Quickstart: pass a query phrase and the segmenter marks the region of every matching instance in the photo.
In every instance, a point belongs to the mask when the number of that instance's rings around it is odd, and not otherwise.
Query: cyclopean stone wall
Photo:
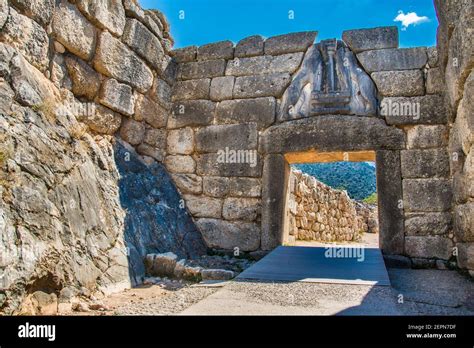
[[[289,218],[288,234],[290,243],[296,240],[311,240],[324,242],[345,241],[360,241],[362,234],[368,232],[368,216],[363,215],[357,207],[357,203],[348,196],[346,191],[336,190],[319,181],[315,178],[300,171],[292,169],[289,180],[288,198]]]
[[[474,26],[474,6],[471,1],[442,1],[436,0],[435,3],[440,24],[438,31],[438,50],[439,62],[436,77],[445,95],[447,109],[449,138],[448,142],[449,150],[450,173],[453,181],[453,222],[452,231],[457,253],[457,262],[459,267],[470,270],[474,273],[474,154],[473,150],[474,136],[474,76],[472,70],[474,66],[473,38]]]

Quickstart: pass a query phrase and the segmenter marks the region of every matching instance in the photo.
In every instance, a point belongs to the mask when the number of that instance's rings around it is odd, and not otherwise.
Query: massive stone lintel
[[[290,85],[284,94],[279,112],[279,120],[282,121],[326,114],[346,114],[366,116],[376,115],[377,102],[375,85],[368,75],[360,68],[354,55],[344,42],[335,40],[326,40],[309,48],[305,56],[301,67],[294,77]]]

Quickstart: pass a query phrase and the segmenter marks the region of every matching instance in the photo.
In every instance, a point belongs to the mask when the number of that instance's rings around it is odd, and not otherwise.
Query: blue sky
[[[292,32],[314,30],[319,32],[317,41],[330,38],[340,38],[344,30],[350,29],[392,25],[398,25],[400,36],[400,47],[431,46],[436,45],[436,29],[438,25],[433,0],[139,0],[143,8],[156,8],[164,12],[171,24],[171,31],[175,41],[175,48],[202,44],[229,39],[234,42],[251,35],[259,34],[265,37]],[[295,19],[289,18],[292,13]],[[179,18],[184,14],[184,19]],[[399,21],[393,21],[398,17]]]

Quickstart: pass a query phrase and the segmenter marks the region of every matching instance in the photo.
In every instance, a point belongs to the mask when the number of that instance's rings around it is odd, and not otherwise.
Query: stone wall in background
[[[356,242],[360,241],[363,233],[377,233],[374,219],[375,207],[366,206],[353,200],[348,196],[346,191],[336,190],[319,181],[315,178],[292,168],[289,180],[288,198],[289,220],[289,243],[299,240],[328,242],[351,241]]]

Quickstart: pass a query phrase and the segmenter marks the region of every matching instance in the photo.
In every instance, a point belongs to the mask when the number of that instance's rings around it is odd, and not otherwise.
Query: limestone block
[[[443,97],[436,95],[429,95],[425,96],[408,98],[406,97],[386,97],[381,100],[381,115],[385,116],[386,120],[389,125],[432,124],[445,124],[447,121],[447,113]]]
[[[452,184],[451,180],[443,179],[403,179],[403,190],[404,208],[406,212],[440,212],[449,210],[451,208],[452,198]]]
[[[256,220],[260,212],[260,199],[252,198],[226,198],[224,201],[222,215],[224,219],[229,220],[237,220],[252,221]]]
[[[434,68],[438,67],[438,52],[437,47],[433,46],[434,47],[428,47],[427,50],[428,60],[428,64],[430,68]]]
[[[235,178],[230,178],[229,186],[230,196],[241,197],[261,197],[261,183],[260,179],[240,177],[242,178],[237,177]]]
[[[235,150],[242,150],[257,149],[257,141],[258,135],[256,125],[255,123],[248,123],[250,124],[228,125],[214,125],[199,129],[196,133],[196,150],[201,153],[223,151],[227,148]]]
[[[141,23],[135,19],[127,19],[125,29],[122,40],[126,44],[141,57],[146,61],[161,74],[163,71],[163,61],[165,53],[159,39]]]
[[[135,97],[135,119],[140,121],[143,120],[153,127],[156,128],[166,127],[168,118],[168,113],[163,107],[156,103],[146,96],[136,92]]]
[[[257,127],[259,130],[267,127],[274,123],[275,120],[276,104],[275,98],[271,97],[263,97],[265,98],[231,100],[223,101],[218,104],[216,111],[216,120],[218,124],[241,123],[248,123],[253,122],[257,123]]]
[[[354,53],[359,53],[363,51],[381,49],[385,49],[398,48],[398,42],[399,38],[398,31],[398,27],[394,26],[388,27],[380,27],[367,29],[349,30],[343,32],[342,37],[343,41],[349,46]]]
[[[0,29],[2,29],[9,15],[9,10],[8,1],[6,0],[0,0]]]
[[[264,54],[264,39],[259,35],[255,35],[243,39],[239,41],[235,47],[235,51],[234,53],[235,57],[249,57],[256,56]]]
[[[279,73],[275,74],[257,75],[236,77],[233,94],[233,98],[253,98],[270,96],[281,97],[292,79],[288,73]]]
[[[196,169],[196,162],[191,156],[177,155],[166,156],[165,165],[171,173],[194,173]]]
[[[460,242],[474,242],[474,202],[470,202],[460,205],[456,205],[453,212],[454,230],[456,236]]]
[[[464,96],[461,101],[459,105],[456,119],[453,126],[453,132],[455,132],[458,139],[461,145],[463,151],[466,156],[469,152],[469,150],[474,142],[474,117],[473,113],[474,107],[474,73],[471,73],[467,79],[465,85]]]
[[[374,72],[387,71],[422,69],[427,63],[428,59],[425,47],[418,47],[414,48],[384,49],[367,51],[357,54],[357,58],[362,65],[366,72],[370,73]]]
[[[146,143],[142,143],[141,145],[140,143],[136,149],[138,153],[144,156],[150,157],[159,162],[162,162],[164,158],[166,153],[163,146],[163,148],[158,148],[150,145]]]
[[[406,97],[421,96],[425,94],[425,88],[423,72],[420,70],[403,70],[401,71],[384,71],[372,73],[371,76],[375,83],[380,94],[385,97],[398,97],[402,96]]]
[[[204,269],[201,271],[202,279],[205,280],[228,280],[233,279],[235,275],[233,271],[221,269]]]
[[[226,62],[223,58],[218,60],[213,60],[193,62],[181,63],[179,66],[178,74],[178,78],[182,80],[188,80],[206,78],[211,78],[219,76],[224,76],[225,69],[226,65]]]
[[[452,227],[452,217],[450,212],[446,212],[444,213],[425,213],[415,214],[411,213],[406,215],[405,220],[405,231],[407,235],[417,236],[438,235],[447,235],[451,231]]]
[[[403,178],[419,178],[442,177],[448,177],[450,173],[449,156],[445,148],[440,149],[412,150],[401,150],[401,165]]]
[[[48,25],[52,18],[55,5],[54,0],[11,0],[12,4],[25,15],[31,18],[44,27]]]
[[[138,90],[139,92],[144,93],[152,87],[153,81],[153,76],[152,72],[141,59],[124,44],[105,30],[99,37],[99,41],[95,58],[94,59],[94,66],[96,70],[105,75],[129,84]]]
[[[445,90],[445,86],[444,77],[441,68],[431,68],[427,70],[426,79],[426,93],[429,94],[441,94]]]
[[[77,0],[76,3],[81,12],[93,23],[100,28],[107,30],[116,36],[121,36],[123,33],[126,19],[125,14],[125,10],[121,1],[99,0]]]
[[[63,0],[56,8],[53,17],[52,27],[55,38],[71,52],[81,58],[88,61],[92,58],[96,43],[96,29],[79,11],[74,5]]]
[[[166,147],[167,137],[167,133],[165,129],[158,129],[148,128],[145,133],[144,142],[151,146],[158,148],[165,149]]]
[[[237,248],[241,251],[253,251],[258,249],[260,245],[260,228],[258,224],[245,222],[231,222],[215,219],[198,219],[196,223],[204,238],[208,247],[213,248],[232,250]]]
[[[216,104],[207,100],[194,100],[190,101],[186,101],[176,102],[173,106],[173,112],[170,116],[168,123],[168,128],[173,129],[188,126],[206,126],[212,124],[214,117],[214,112]]]
[[[196,60],[197,52],[197,46],[189,46],[182,48],[173,50],[170,54],[176,62],[181,63],[194,61]]]
[[[120,134],[121,138],[127,142],[132,145],[136,145],[140,144],[143,140],[145,136],[145,126],[142,122],[138,122],[132,119],[125,118],[120,129]]]
[[[410,149],[422,149],[443,147],[447,146],[448,142],[448,131],[446,126],[440,125],[434,125],[430,126],[426,125],[418,125],[408,129],[407,134],[407,147]]]
[[[94,100],[98,95],[100,87],[100,75],[93,69],[87,64],[83,61],[73,56],[66,56],[65,59],[67,70],[72,81],[72,90],[73,94],[77,97],[84,97],[90,100]]]
[[[196,156],[197,166],[197,174],[202,175],[213,176],[236,177],[261,177],[263,162],[260,155],[253,152],[249,162],[247,159],[251,156],[245,156],[245,160],[240,162],[234,162],[222,160],[222,156],[216,153],[203,154]]]
[[[171,252],[167,252],[168,253],[146,255],[148,260],[150,256],[153,258],[153,262],[151,271],[151,275],[163,277],[169,277],[173,276],[174,270],[178,259],[177,255]]]
[[[197,51],[197,60],[205,60],[228,59],[232,59],[234,53],[233,43],[230,41],[223,41],[204,45],[199,47]]]
[[[99,102],[113,110],[121,113],[128,116],[132,116],[134,114],[135,104],[135,100],[132,88],[125,84],[120,83],[114,79],[107,79],[102,85],[99,95]]]
[[[201,195],[202,196],[196,196],[187,194],[183,196],[185,200],[187,206],[191,214],[195,217],[220,218],[222,211],[222,200]]]
[[[405,246],[406,254],[412,257],[427,258],[437,258],[447,260],[451,257],[453,245],[452,241],[445,237],[441,236],[407,236],[405,242]]]
[[[233,90],[235,79],[235,77],[231,76],[219,76],[221,77],[216,77],[212,79],[210,87],[210,99],[214,101],[221,101],[227,99],[232,99],[233,94]]]
[[[172,174],[172,177],[176,185],[182,194],[199,194],[203,192],[203,180],[200,176],[193,174]]]
[[[0,41],[18,50],[28,62],[41,71],[44,72],[48,69],[49,61],[48,55],[49,43],[49,39],[47,33],[39,24],[27,17],[19,13],[14,9],[10,7],[8,17],[0,33]]]
[[[84,121],[91,129],[99,133],[111,135],[113,134],[120,128],[122,120],[122,116],[119,114],[103,106],[94,104],[95,112],[87,117]]]
[[[126,16],[129,17],[135,18],[140,20],[144,20],[145,14],[144,10],[139,6],[138,0],[123,0],[123,4],[125,11]]]
[[[211,80],[207,78],[205,79],[201,79],[182,81],[178,81],[174,86],[172,92],[172,101],[176,101],[196,99],[209,99],[210,88],[210,84]]]
[[[313,44],[317,36],[317,32],[313,31],[309,32],[303,32],[293,33],[282,35],[274,36],[267,39],[264,44],[264,48],[265,54],[270,55],[274,55],[287,53],[302,52],[306,50],[309,46]]]
[[[171,100],[171,88],[169,84],[165,81],[157,77],[156,77],[150,93],[152,99],[158,103],[167,110],[170,110],[172,105]]]
[[[457,261],[459,267],[465,269],[473,270],[474,268],[474,243],[458,243],[456,246],[458,250]]]
[[[182,129],[171,130],[168,132],[167,145],[167,149],[168,153],[173,154],[192,154],[194,150],[194,132],[191,127],[181,128]]]
[[[228,62],[225,73],[226,75],[239,76],[262,74],[289,73],[293,73],[297,70],[301,63],[304,55],[301,51],[297,53],[293,53],[275,56],[261,56],[246,58],[237,58]]]
[[[230,192],[230,187],[229,183],[231,179],[229,178],[222,177],[204,176],[203,181],[203,190],[204,194],[212,197],[221,198],[226,196]]]

